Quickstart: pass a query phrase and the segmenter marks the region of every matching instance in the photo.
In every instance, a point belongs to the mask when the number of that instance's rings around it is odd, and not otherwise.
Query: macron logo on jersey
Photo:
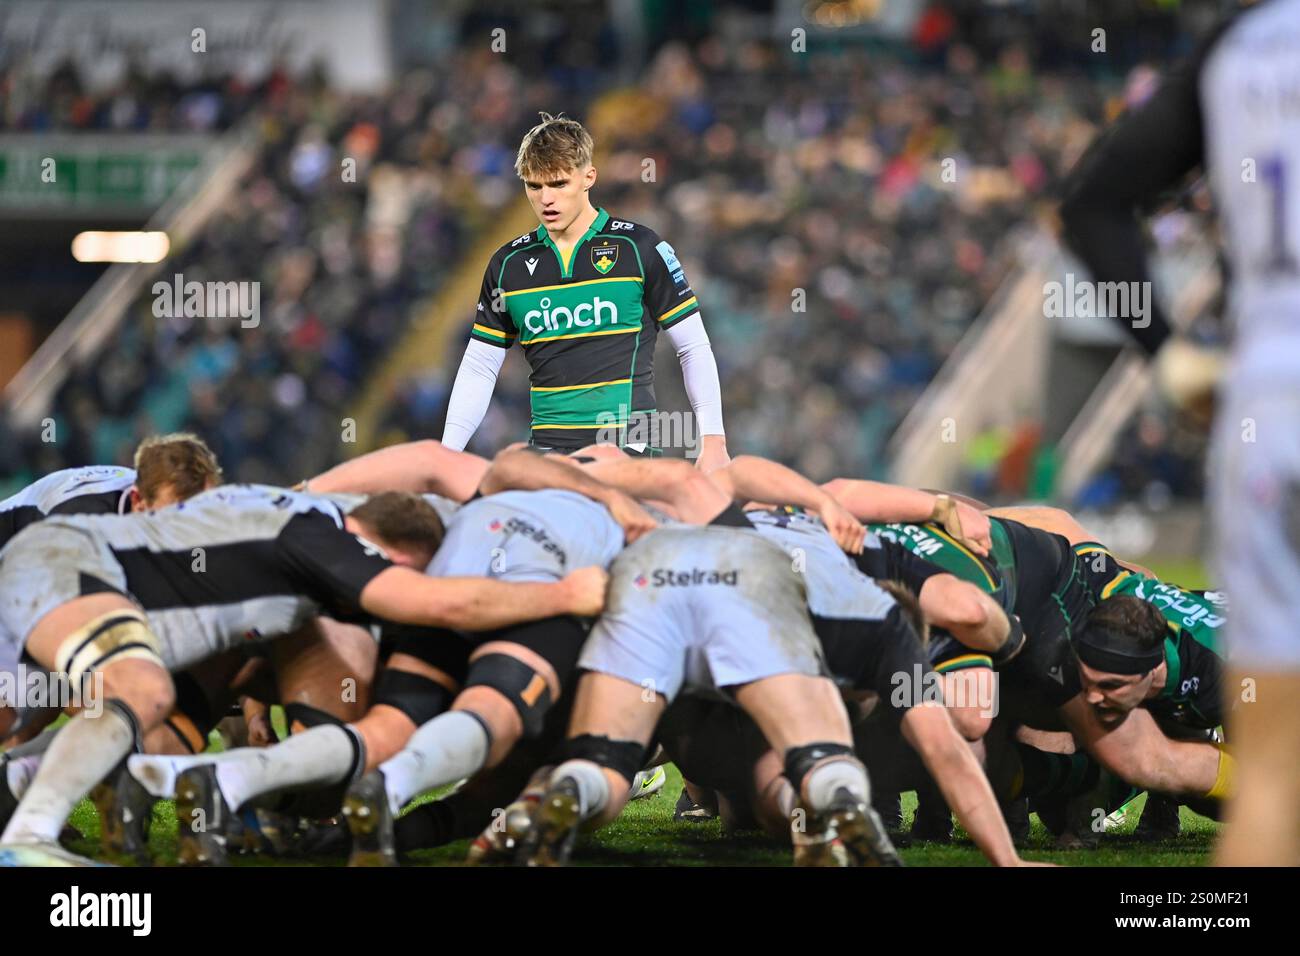
[[[534,274],[536,266],[538,265],[539,261],[536,257],[525,260],[525,264],[528,269],[530,276]]]

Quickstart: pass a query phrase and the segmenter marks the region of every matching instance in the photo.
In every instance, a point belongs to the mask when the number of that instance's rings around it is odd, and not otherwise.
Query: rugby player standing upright
[[[1148,212],[1160,196],[1200,166],[1208,170],[1221,217],[1232,278],[1228,300],[1238,336],[1214,437],[1211,495],[1219,579],[1235,603],[1227,637],[1230,671],[1224,693],[1247,696],[1228,716],[1228,736],[1238,759],[1236,794],[1229,807],[1216,862],[1226,865],[1296,865],[1300,856],[1300,670],[1300,643],[1294,631],[1293,601],[1300,582],[1300,343],[1296,312],[1300,296],[1300,209],[1296,209],[1296,176],[1300,169],[1300,0],[1274,0],[1242,11],[1169,76],[1145,105],[1121,118],[1085,155],[1070,178],[1062,213],[1067,239],[1099,281],[1150,279],[1138,214]],[[1194,351],[1175,337],[1158,314],[1130,331],[1167,372]]]
[[[633,453],[655,452],[654,351],[659,331],[667,333],[681,361],[685,386],[701,437],[697,465],[707,472],[728,463],[718,372],[696,297],[670,244],[646,226],[616,218],[591,203],[589,192],[597,179],[591,136],[576,120],[542,114],[543,121],[524,136],[515,165],[540,226],[500,247],[487,266],[470,339],[453,387],[442,442],[451,449],[464,449],[486,413],[507,349],[518,340],[531,367],[531,445],[565,454],[594,443],[616,442]]]

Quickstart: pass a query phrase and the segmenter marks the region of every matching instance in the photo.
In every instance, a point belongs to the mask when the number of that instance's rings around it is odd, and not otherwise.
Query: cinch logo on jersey
[[[149,892],[126,893],[81,893],[78,886],[73,885],[69,893],[56,893],[51,898],[50,925],[56,927],[127,927],[133,929],[133,936],[150,936],[152,900]]]
[[[1141,581],[1133,590],[1134,595],[1157,606],[1167,619],[1173,620],[1176,616],[1183,627],[1192,630],[1197,624],[1209,628],[1218,628],[1226,622],[1225,617],[1211,613],[1210,608],[1198,601],[1195,596],[1187,593],[1176,587],[1159,582]]]
[[[738,570],[722,572],[695,568],[687,571],[671,569],[656,569],[652,571],[648,582],[645,575],[639,575],[634,581],[635,586],[642,588],[648,584],[654,587],[673,587],[707,585],[738,586]]]
[[[592,302],[582,302],[571,309],[564,306],[557,306],[552,310],[552,300],[548,297],[543,297],[538,304],[540,308],[527,311],[523,316],[525,330],[535,336],[540,335],[547,331],[564,332],[575,328],[586,329],[618,324],[620,313],[616,304],[597,295]]]

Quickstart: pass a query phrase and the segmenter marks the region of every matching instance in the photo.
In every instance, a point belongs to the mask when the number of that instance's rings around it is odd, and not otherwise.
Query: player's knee
[[[80,691],[84,702],[93,707],[95,700],[119,699],[127,704],[138,717],[145,733],[151,730],[165,718],[175,705],[175,688],[160,655],[161,645],[152,632],[143,613],[135,609],[116,609],[95,618],[68,636],[61,644],[56,656],[56,670],[66,674],[72,688]]]
[[[550,686],[546,678],[532,667],[509,654],[489,653],[471,662],[466,681],[466,689],[460,699],[480,688],[493,691],[510,704],[517,713],[522,726],[522,735],[533,740],[541,734],[545,717],[553,702]]]

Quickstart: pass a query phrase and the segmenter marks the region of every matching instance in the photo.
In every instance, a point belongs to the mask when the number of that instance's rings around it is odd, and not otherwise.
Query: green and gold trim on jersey
[[[969,653],[952,658],[933,664],[933,670],[937,673],[941,674],[976,668],[983,668],[992,669],[993,665],[991,657],[985,654]]]
[[[698,302],[696,296],[692,296],[657,318],[656,321],[662,326],[670,325],[682,318],[685,318],[690,313],[698,309]]]

